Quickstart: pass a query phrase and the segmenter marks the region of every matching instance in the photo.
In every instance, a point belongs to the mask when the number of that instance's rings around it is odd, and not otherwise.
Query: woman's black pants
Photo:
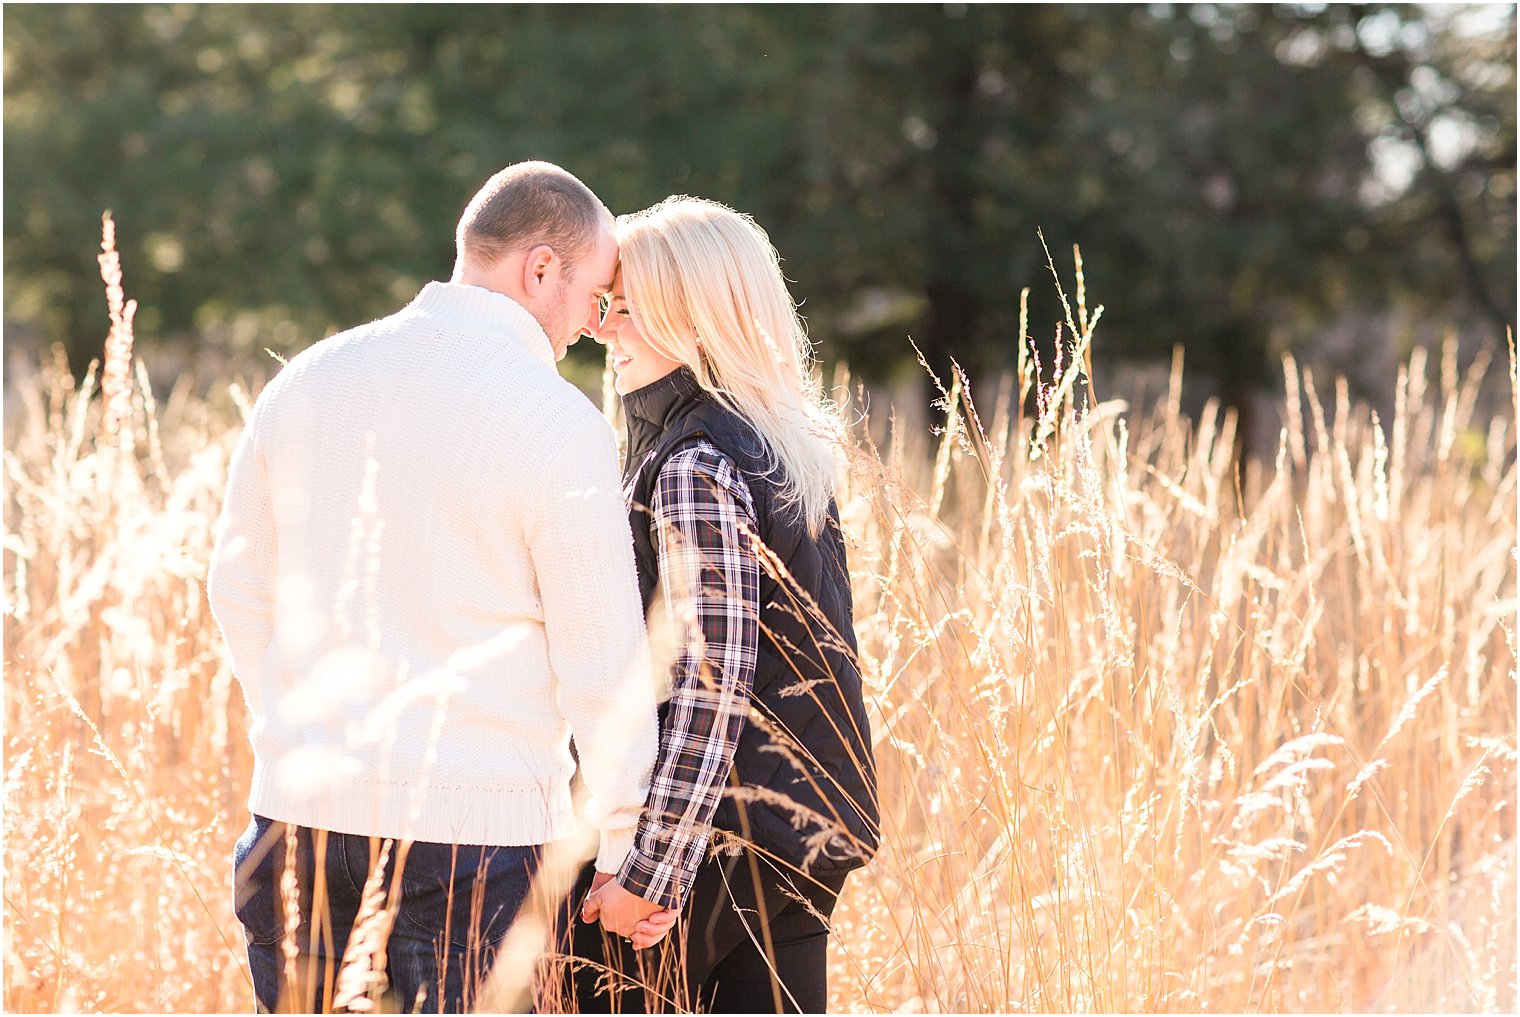
[[[558,991],[573,996],[580,1013],[701,1011],[717,1013],[821,1013],[827,1008],[827,925],[844,882],[845,874],[802,875],[747,849],[736,855],[709,858],[698,871],[679,922],[661,943],[641,952],[596,924],[581,923],[578,910],[595,874],[590,865],[583,871],[561,914],[561,953],[570,954]]]

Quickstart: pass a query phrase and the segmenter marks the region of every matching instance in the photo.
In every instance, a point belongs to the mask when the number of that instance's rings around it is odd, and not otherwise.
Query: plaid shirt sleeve
[[[713,820],[747,715],[759,641],[759,563],[742,534],[756,529],[751,494],[731,460],[708,442],[698,439],[668,458],[657,480],[651,508],[666,620],[677,637],[671,672],[672,689],[646,809],[618,881],[628,890],[663,907],[680,908],[706,852]]]

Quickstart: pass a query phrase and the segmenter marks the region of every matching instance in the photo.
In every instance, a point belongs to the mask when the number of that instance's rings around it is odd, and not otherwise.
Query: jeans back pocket
[[[538,847],[473,846],[418,842],[410,845],[400,877],[402,882],[401,914],[413,933],[436,942],[446,937],[451,946],[462,948],[498,943],[505,935],[525,901],[540,856]]]
[[[255,815],[234,847],[234,911],[252,943],[265,947],[278,942],[285,936],[285,922],[279,898],[279,879],[285,853],[284,824]]]

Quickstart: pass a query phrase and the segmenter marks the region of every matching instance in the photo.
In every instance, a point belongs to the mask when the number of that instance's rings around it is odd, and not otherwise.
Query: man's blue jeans
[[[258,1006],[263,1012],[331,1010],[343,957],[360,910],[364,885],[383,843],[377,838],[316,831],[255,816],[235,848],[234,904],[242,924]],[[502,940],[521,907],[540,858],[539,847],[489,847],[416,842],[411,844],[400,872],[399,906],[386,945],[390,1004],[403,1012],[462,1012],[472,1007]],[[299,915],[293,919],[298,971],[296,987],[284,985],[287,921],[280,883],[287,859],[289,829],[294,831]],[[382,880],[388,895],[396,878],[397,845],[393,844]]]

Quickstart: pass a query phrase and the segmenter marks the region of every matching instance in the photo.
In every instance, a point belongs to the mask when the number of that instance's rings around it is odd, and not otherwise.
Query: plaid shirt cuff
[[[616,879],[627,890],[664,908],[679,910],[683,904],[697,869],[704,859],[711,828],[705,824],[698,830],[656,823],[645,820],[639,831],[639,850],[630,853]]]

